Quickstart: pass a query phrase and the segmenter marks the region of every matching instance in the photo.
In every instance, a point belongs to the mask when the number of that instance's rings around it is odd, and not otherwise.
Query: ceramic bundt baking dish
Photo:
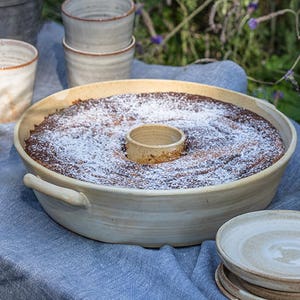
[[[25,185],[33,189],[40,203],[47,213],[57,222],[70,230],[87,237],[104,242],[137,244],[149,247],[158,247],[164,244],[170,244],[174,246],[181,246],[197,244],[206,239],[213,239],[219,227],[228,220],[237,215],[266,208],[274,196],[285,168],[295,149],[297,136],[294,127],[287,117],[280,112],[272,105],[264,101],[239,93],[224,89],[211,86],[187,82],[163,80],[144,80],[140,79],[104,82],[85,85],[62,91],[47,97],[33,105],[25,112],[16,125],[14,137],[14,144],[28,171],[24,178]],[[147,189],[127,187],[122,187],[115,185],[91,183],[60,174],[45,167],[29,156],[25,150],[25,142],[36,125],[41,123],[45,117],[63,108],[69,107],[75,101],[79,99],[83,101],[94,98],[95,99],[124,94],[155,93],[162,93],[167,92],[184,93],[209,97],[247,109],[266,119],[278,130],[285,148],[284,154],[275,163],[263,170],[253,175],[226,183],[190,188],[158,189]]]

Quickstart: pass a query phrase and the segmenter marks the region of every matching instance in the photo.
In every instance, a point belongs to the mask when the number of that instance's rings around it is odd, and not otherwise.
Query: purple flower
[[[282,91],[278,90],[276,90],[275,92],[274,90],[273,96],[274,100],[278,100],[283,98],[284,97],[284,93]]]
[[[135,48],[137,53],[142,55],[143,53],[144,55],[144,50],[143,46],[140,42],[136,42],[136,44]]]
[[[144,4],[138,3],[140,4],[135,4],[135,14],[137,15],[141,15],[142,13],[142,11]]]
[[[284,76],[284,79],[288,82],[290,82],[295,90],[300,94],[300,86],[294,76],[294,71],[290,69]]]
[[[163,41],[163,37],[161,35],[158,35],[151,37],[151,42],[155,44],[161,44]]]
[[[257,11],[258,5],[258,3],[254,2],[250,2],[248,6],[247,5],[247,10],[248,14],[252,14],[256,9]]]
[[[257,28],[258,24],[257,20],[254,18],[250,18],[248,21],[248,25],[251,30],[255,30]]]
[[[285,81],[286,80],[290,79],[294,77],[294,73],[293,70],[288,70],[286,74],[284,76]]]

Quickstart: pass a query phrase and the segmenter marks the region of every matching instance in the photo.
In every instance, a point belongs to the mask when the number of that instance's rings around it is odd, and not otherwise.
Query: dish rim
[[[119,15],[113,17],[105,18],[92,18],[80,17],[71,13],[72,12],[67,11],[66,7],[71,0],[65,0],[61,5],[61,10],[62,14],[71,19],[78,20],[76,21],[93,22],[100,22],[98,23],[105,22],[109,22],[114,21],[125,18],[129,16],[133,13],[135,12],[135,5],[133,1],[131,0],[129,0],[130,4],[130,9],[123,13]]]
[[[136,40],[134,36],[132,36],[130,41],[129,45],[121,49],[110,52],[95,52],[79,50],[67,44],[65,37],[62,40],[62,44],[65,51],[68,51],[76,54],[79,55],[90,57],[104,57],[117,56],[124,53],[128,52],[134,48],[135,48],[136,42]]]
[[[223,263],[220,263],[217,268],[215,272],[216,273],[215,277],[217,277],[221,285],[229,294],[233,295],[234,299],[236,299],[243,296],[248,298],[244,299],[261,300],[267,300],[255,294],[245,288],[240,282],[240,278],[228,269],[226,267]],[[238,285],[229,278],[230,273],[229,275],[229,271],[235,278],[239,284],[240,285]],[[226,289],[228,288],[224,285],[230,286],[230,288]]]
[[[226,289],[225,288],[222,284],[221,279],[220,281],[219,274],[220,264],[219,264],[214,274],[214,279],[217,286],[220,292],[226,297],[230,300],[238,300],[236,299],[238,298],[233,295]]]
[[[28,43],[24,41],[13,39],[4,38],[0,38],[0,44],[12,45],[21,48],[25,48],[29,49],[32,53],[32,58],[28,59],[25,61],[21,63],[10,66],[0,67],[0,72],[12,70],[20,69],[31,65],[37,61],[39,57],[39,52],[37,48],[29,43]]]

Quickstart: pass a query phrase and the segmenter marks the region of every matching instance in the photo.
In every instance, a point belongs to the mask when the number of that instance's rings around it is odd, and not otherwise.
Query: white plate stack
[[[287,210],[268,210],[244,214],[230,220],[220,227],[216,237],[217,251],[222,261],[217,270],[215,276],[216,282],[221,291],[230,299],[262,299],[283,300],[287,299],[291,300],[300,299],[300,212]]]

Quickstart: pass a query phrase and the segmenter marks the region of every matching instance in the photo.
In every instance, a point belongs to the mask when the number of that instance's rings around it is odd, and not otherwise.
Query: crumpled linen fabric
[[[226,299],[217,288],[214,281],[214,273],[219,262],[214,241],[205,241],[200,245],[177,248],[165,245],[159,249],[148,249],[135,245],[108,244],[88,239],[71,232],[54,222],[43,210],[32,191],[24,186],[22,179],[26,171],[15,149],[11,146],[12,124],[0,125],[0,145],[11,145],[0,149],[0,300],[35,299],[39,300],[48,299],[213,299],[217,300]],[[184,67],[173,67],[149,65],[136,60],[133,66],[132,78],[161,78],[194,81],[219,86],[241,92],[245,92],[247,83],[245,73],[242,68],[230,61],[218,62],[205,65],[192,65]],[[63,27],[55,23],[46,23],[39,34],[38,47],[40,54],[34,97],[34,101],[67,87],[62,45]],[[300,210],[300,146],[298,141],[296,152],[287,168],[278,191],[269,209],[291,209]],[[295,124],[298,135],[300,131],[299,125]]]

